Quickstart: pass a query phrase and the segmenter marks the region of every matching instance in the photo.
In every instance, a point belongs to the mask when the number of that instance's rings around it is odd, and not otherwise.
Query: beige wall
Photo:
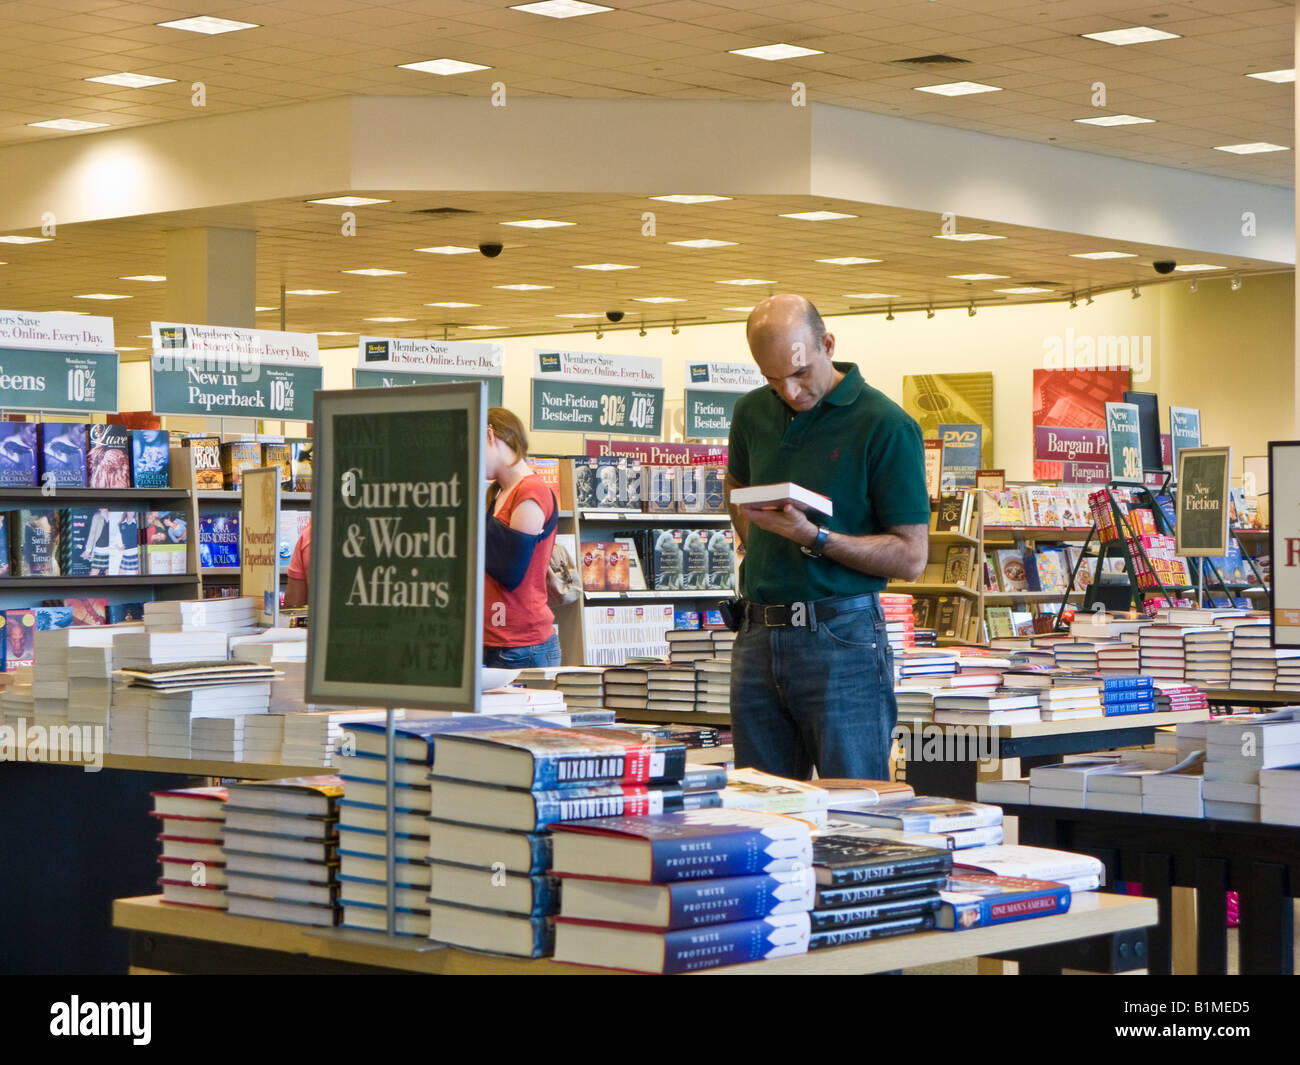
[[[1228,279],[1200,280],[1197,294],[1183,280],[1147,287],[1136,301],[1126,292],[1107,294],[1072,310],[1062,303],[980,309],[973,319],[963,310],[938,311],[932,320],[922,312],[899,312],[891,323],[881,315],[831,317],[826,321],[837,339],[837,358],[858,362],[867,381],[898,401],[904,374],[986,371],[994,372],[994,463],[1014,479],[1028,479],[1032,474],[1031,370],[1041,367],[1054,337],[1115,336],[1150,338],[1149,380],[1133,382],[1136,389],[1159,392],[1164,424],[1169,404],[1202,408],[1206,444],[1231,443],[1239,472],[1241,455],[1265,453],[1267,440],[1292,438],[1295,415],[1293,275],[1248,278],[1240,291],[1231,292]],[[643,339],[635,329],[609,332],[598,342],[593,330],[506,340],[505,404],[527,418],[533,347],[541,346],[661,357],[664,361],[667,424],[681,408],[685,365],[692,361],[746,361],[743,324],[683,327],[675,337],[666,327],[652,327]],[[356,347],[323,351],[325,388],[350,388]],[[132,363],[123,366],[123,409],[148,409],[147,363]],[[580,453],[583,441],[577,434],[533,433],[534,453]]]

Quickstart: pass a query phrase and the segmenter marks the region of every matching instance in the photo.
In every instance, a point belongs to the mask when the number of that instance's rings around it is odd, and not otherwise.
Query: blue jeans
[[[500,647],[484,645],[483,652],[483,665],[491,667],[517,669],[537,667],[555,667],[561,665],[561,654],[558,635],[553,634],[549,639],[539,644],[516,647]]]
[[[883,615],[877,600],[863,609],[802,626],[768,627],[757,621],[744,620],[732,651],[730,704],[736,767],[750,766],[785,778],[808,779],[814,765],[822,778],[889,779],[888,758],[898,712],[893,691],[893,664]]]

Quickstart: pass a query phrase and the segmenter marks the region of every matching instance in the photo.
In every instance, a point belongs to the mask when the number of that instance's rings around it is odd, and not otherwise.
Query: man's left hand
[[[782,510],[766,509],[755,506],[741,506],[737,509],[752,525],[790,540],[802,546],[812,545],[818,533],[817,525],[811,522],[803,511],[793,504],[788,503]]]

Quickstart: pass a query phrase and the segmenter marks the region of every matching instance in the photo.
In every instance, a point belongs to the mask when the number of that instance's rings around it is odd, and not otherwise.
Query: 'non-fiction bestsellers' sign
[[[1227,553],[1231,454],[1230,447],[1185,448],[1180,451],[1175,529],[1177,554],[1192,557],[1222,557]]]
[[[259,624],[269,627],[278,625],[279,609],[279,568],[278,535],[279,495],[282,471],[280,466],[260,468],[248,468],[241,472],[240,563],[240,595],[256,598]]]
[[[657,358],[584,352],[536,349],[532,388],[531,428],[535,431],[571,431],[589,433],[657,436],[661,435],[663,406],[662,361]]]
[[[482,639],[484,443],[486,432],[486,386],[481,383],[320,392],[315,401],[312,582],[306,697],[309,702],[392,707],[417,707],[477,711]]]
[[[1111,480],[1120,483],[1143,484],[1143,468],[1139,412],[1136,404],[1107,402],[1105,406],[1106,428]]]
[[[115,350],[112,318],[0,311],[0,409],[81,412],[116,412],[118,408],[118,356]]]
[[[685,435],[689,438],[717,438],[728,437],[736,403],[740,396],[763,386],[766,380],[755,364],[745,363],[692,363],[687,365],[687,383],[685,389]]]
[[[1169,410],[1173,466],[1174,470],[1178,470],[1178,455],[1185,448],[1197,448],[1201,446],[1201,413],[1199,409],[1178,407],[1170,405]]]
[[[942,424],[938,427],[941,446],[941,486],[944,491],[949,491],[957,487],[973,487],[976,483],[976,470],[981,466],[982,442],[982,427],[976,423],[961,424]]]
[[[385,387],[485,381],[488,385],[489,406],[502,406],[504,363],[504,344],[489,342],[460,342],[419,339],[361,337],[358,346],[358,362],[354,372],[354,384],[358,387]]]
[[[152,326],[153,351],[151,373],[154,413],[164,414],[249,417],[307,421],[312,417],[312,393],[321,388],[322,372],[316,335],[203,325],[188,325],[154,322]]]
[[[1274,647],[1300,648],[1300,441],[1269,442],[1268,473],[1271,492],[1270,539],[1270,556],[1272,563],[1272,643]]]

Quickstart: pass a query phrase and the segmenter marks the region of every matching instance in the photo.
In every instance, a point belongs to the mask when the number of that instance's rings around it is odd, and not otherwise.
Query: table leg
[[[1198,930],[1197,921],[1197,903],[1196,888],[1175,886],[1171,890],[1171,967],[1173,975],[1195,975],[1197,971]]]
[[[1197,974],[1226,974],[1228,958],[1226,916],[1226,893],[1228,889],[1227,861],[1219,858],[1197,858],[1196,865]]]
[[[1143,895],[1157,900],[1159,917],[1157,925],[1148,930],[1149,968],[1152,973],[1158,975],[1168,975],[1172,972],[1171,955],[1171,937],[1172,919],[1171,904],[1172,860],[1170,854],[1148,853],[1141,854],[1140,865],[1140,879]]]
[[[1239,922],[1240,972],[1244,975],[1269,974],[1294,974],[1293,939],[1293,904],[1289,888],[1287,866],[1257,861],[1248,868],[1244,882],[1239,889]]]

